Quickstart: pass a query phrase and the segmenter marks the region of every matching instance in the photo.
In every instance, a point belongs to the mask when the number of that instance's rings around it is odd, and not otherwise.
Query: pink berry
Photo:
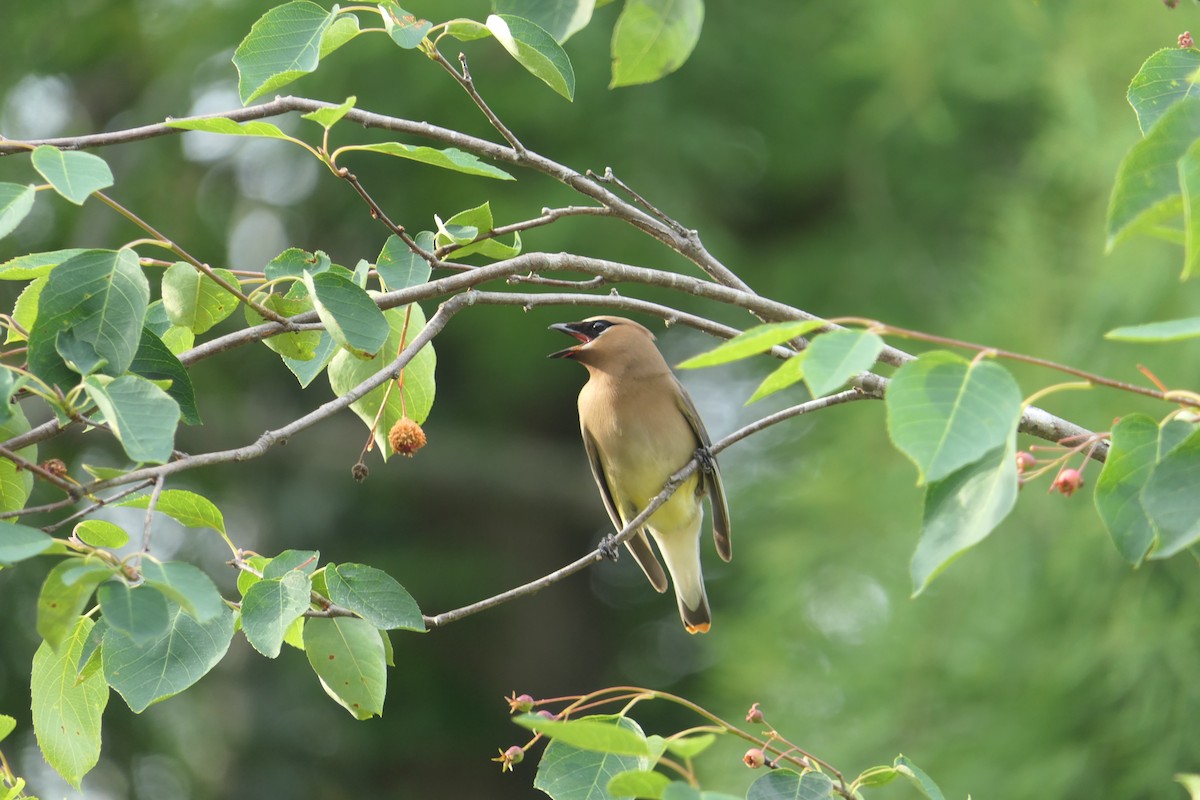
[[[759,768],[764,765],[766,760],[763,751],[758,748],[751,748],[744,754],[743,761],[748,768],[755,769]]]

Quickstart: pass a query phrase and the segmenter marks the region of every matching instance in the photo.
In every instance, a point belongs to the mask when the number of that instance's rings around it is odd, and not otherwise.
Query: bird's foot
[[[598,545],[598,550],[603,557],[611,561],[617,561],[619,556],[619,550],[615,535],[611,534],[606,534],[600,541]]]
[[[709,447],[705,446],[700,446],[694,453],[694,458],[699,462],[699,468],[704,474],[709,475],[713,474],[716,470],[716,464],[715,457]]]

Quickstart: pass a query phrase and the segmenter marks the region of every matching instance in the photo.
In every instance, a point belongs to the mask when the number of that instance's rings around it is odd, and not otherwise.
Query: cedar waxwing
[[[549,355],[553,358],[570,358],[586,366],[590,378],[579,394],[578,405],[582,437],[595,480],[613,525],[619,530],[661,492],[670,476],[688,463],[698,449],[712,444],[694,405],[654,344],[654,336],[645,326],[621,317],[599,316],[580,321],[549,326],[577,338],[580,344]],[[672,578],[683,624],[690,634],[708,632],[712,622],[701,570],[700,545],[703,514],[701,499],[707,493],[711,499],[714,537],[719,555],[727,562],[731,557],[730,528],[727,507],[719,470],[713,457],[710,470],[697,470],[647,521],[644,527],[625,542],[628,548],[656,591],[666,592],[668,580],[645,535],[649,530]]]

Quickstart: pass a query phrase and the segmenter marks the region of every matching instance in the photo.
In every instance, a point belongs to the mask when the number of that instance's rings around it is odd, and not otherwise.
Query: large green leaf
[[[84,380],[88,395],[99,409],[129,458],[136,462],[165,463],[173,454],[175,433],[181,417],[180,405],[156,384],[138,375],[129,374],[113,379],[103,376],[88,376]]]
[[[895,760],[894,765],[897,770],[908,778],[910,782],[922,795],[930,800],[944,800],[944,796],[937,784],[922,770],[903,755],[899,755]]]
[[[34,654],[31,676],[32,721],[39,748],[49,764],[68,782],[78,788],[83,777],[98,762],[101,748],[101,720],[109,694],[103,675],[96,673],[82,679],[77,679],[77,667],[86,640],[94,625],[90,619],[80,618],[75,622],[66,639],[67,646],[57,652],[44,642]]]
[[[31,494],[33,485],[33,475],[27,470],[21,469],[13,462],[8,459],[0,459],[0,511],[16,511],[22,509]],[[6,441],[16,436],[27,432],[32,428],[20,405],[10,406],[11,416],[0,425],[0,441]],[[35,462],[39,459],[37,445],[30,445],[19,450],[17,454],[28,461]]]
[[[745,331],[711,350],[688,359],[678,365],[681,369],[687,369],[714,366],[742,359],[768,351],[774,346],[811,332],[828,324],[822,320],[800,320],[759,325]]]
[[[1020,418],[1022,400],[1019,387],[1008,371],[993,362],[984,360],[968,361],[953,353],[939,351],[928,353],[900,368],[891,381],[886,396],[888,430],[894,444],[914,462],[919,472],[918,483],[937,481],[1009,441]]]
[[[369,623],[356,617],[308,618],[304,625],[304,648],[310,664],[329,695],[359,720],[382,714],[386,690],[386,662],[385,649],[377,629]]]
[[[632,770],[619,773],[607,782],[606,790],[609,795],[615,797],[628,797],[645,798],[649,800],[661,800],[663,792],[670,783],[670,778],[663,773],[652,770]]]
[[[85,519],[77,524],[71,533],[81,541],[94,547],[100,547],[114,549],[122,547],[129,542],[128,533],[121,527],[111,522],[97,519]],[[0,537],[4,533],[0,531]]]
[[[1182,276],[1185,280],[1193,275],[1200,261],[1200,140],[1196,140],[1179,160],[1177,167],[1183,214],[1185,257]]]
[[[166,120],[166,126],[182,130],[228,135],[283,139],[291,138],[277,126],[270,123],[259,121],[238,122],[222,117],[209,118],[172,120]]]
[[[78,382],[78,375],[64,361],[60,344],[69,341],[73,353],[89,353],[104,374],[118,376],[127,371],[136,354],[149,301],[149,286],[133,250],[87,250],[62,263],[51,272],[40,300],[38,318],[30,334],[28,359],[30,370],[44,381],[69,389]]]
[[[375,434],[375,440],[385,460],[391,455],[387,440],[388,432],[406,411],[409,418],[420,424],[426,419],[432,407],[435,389],[434,375],[436,358],[432,345],[426,344],[404,369],[403,403],[400,391],[394,387],[388,393],[386,382],[351,404],[351,408],[368,427],[373,425],[386,393],[388,400]],[[385,366],[398,353],[407,309],[412,309],[405,344],[410,343],[425,326],[424,314],[417,304],[385,310],[391,331],[379,355],[371,361],[364,361],[343,350],[335,355],[328,368],[329,381],[335,395],[342,396]]]
[[[315,275],[306,272],[303,279],[313,300],[316,312],[333,340],[360,358],[369,359],[375,356],[386,341],[390,331],[389,324],[383,313],[367,293],[350,279],[333,270]]]
[[[211,528],[226,537],[226,529],[222,514],[218,507],[205,497],[190,491],[170,489],[161,491],[155,507],[156,511],[171,517],[186,527],[195,528]],[[150,494],[140,494],[121,501],[115,505],[137,508],[147,508],[150,500]]]
[[[250,586],[244,596],[241,610],[242,630],[250,644],[263,655],[272,659],[278,656],[289,627],[309,608],[311,595],[311,580],[305,573],[293,570],[278,578],[261,579]]]
[[[1118,551],[1130,563],[1141,563],[1154,541],[1155,531],[1141,500],[1141,493],[1156,463],[1160,428],[1155,420],[1143,414],[1131,414],[1122,418],[1112,429],[1111,444],[1102,472],[1097,480],[1094,496],[1095,506]]]
[[[25,286],[15,301],[12,313],[12,320],[27,332],[31,330],[37,318],[41,292],[48,281],[48,277],[38,277]],[[4,343],[22,342],[27,340],[28,336],[15,328],[11,326],[8,330]]]
[[[0,525],[0,565],[8,566],[18,562],[38,555],[50,548],[53,543],[53,538],[41,530],[14,523]]]
[[[231,315],[236,310],[238,299],[209,277],[185,262],[175,262],[165,272],[162,279],[162,299],[168,317],[173,324],[189,328],[196,334],[202,334]],[[235,287],[239,284],[237,277],[229,270],[218,269],[213,272]]]
[[[582,749],[555,738],[547,746],[538,765],[534,786],[555,800],[613,800],[604,789],[616,775],[633,770],[645,770],[651,767],[650,759],[644,756],[625,755]],[[629,718],[602,715],[583,718],[579,720],[616,725],[645,742],[644,734],[636,722]]]
[[[699,39],[704,17],[704,0],[626,0],[613,34],[611,46],[612,66],[612,78],[610,88],[653,82],[675,71],[687,60]]]
[[[322,49],[322,38],[337,15],[337,10],[331,12],[316,4],[305,0],[296,0],[273,8],[256,21],[235,52],[233,62],[239,73],[239,95],[244,104],[314,71],[318,65]]]
[[[504,180],[515,180],[511,174],[497,167],[482,161],[473,154],[453,148],[440,149],[424,146],[405,145],[396,141],[375,144],[347,146],[338,149],[343,152],[352,151],[374,152],[415,161],[466,174]]]
[[[425,625],[421,612],[412,596],[393,578],[381,570],[361,564],[345,563],[326,567],[325,578],[330,600],[336,604],[355,612],[376,627],[384,630],[397,629],[424,631]]]
[[[844,385],[851,377],[873,366],[884,346],[883,340],[872,332],[861,330],[840,330],[827,333],[815,338],[809,346],[804,362],[804,378],[813,397],[821,397]]]
[[[568,100],[572,100],[575,87],[575,76],[570,62],[565,52],[552,35],[534,23],[520,17],[494,14],[488,16],[486,23],[488,30],[513,57],[532,74]]]
[[[115,567],[95,558],[67,558],[54,566],[45,578],[38,597],[36,628],[39,635],[57,652],[61,651],[63,644],[76,626],[76,622],[98,585],[114,574]]]
[[[922,532],[910,566],[915,596],[921,593],[935,576],[947,567],[950,562],[991,533],[1008,514],[1016,502],[1018,487],[1014,443],[1011,437],[1006,444],[991,451],[975,462],[962,467],[945,477],[929,483],[925,493]]]
[[[524,18],[534,23],[547,32],[560,44],[564,42],[589,23],[595,6],[595,0],[493,0],[493,9],[496,13]]]
[[[435,247],[443,247],[452,244],[460,246],[444,257],[448,259],[457,259],[473,254],[478,253],[493,259],[505,259],[518,255],[521,249],[521,239],[519,233],[514,234],[514,244],[506,245],[495,238],[478,238],[493,230],[493,219],[489,201],[478,206],[459,212],[444,222],[435,216],[438,228],[434,241]]]
[[[217,664],[227,651],[234,632],[234,614],[226,608],[205,622],[199,622],[176,605],[171,607],[167,630],[162,635],[142,645],[110,626],[103,638],[103,662],[104,676],[110,686],[118,692],[135,713],[140,713],[152,704],[175,695],[193,685]]]
[[[318,330],[311,330],[275,335],[263,340],[266,346],[282,356],[303,361],[312,360],[321,341],[322,332]],[[285,317],[289,317],[314,310],[312,299],[303,283],[297,282],[291,287],[286,295],[274,293],[258,298],[263,306]],[[256,325],[263,323],[265,319],[247,305],[245,315],[249,324]]]
[[[1129,236],[1178,216],[1183,208],[1177,163],[1200,134],[1200,97],[1189,97],[1172,105],[1142,140],[1128,151],[1119,168],[1110,200],[1106,229],[1108,250]]]
[[[1136,114],[1143,134],[1147,133],[1164,113],[1174,104],[1189,97],[1200,97],[1200,86],[1197,79],[1200,69],[1200,51],[1189,48],[1164,48],[1151,55],[1142,65],[1128,87],[1127,97]]]
[[[1185,440],[1163,455],[1149,477],[1142,492],[1142,503],[1158,532],[1158,542],[1150,558],[1167,558],[1200,541],[1200,428],[1195,428]]]
[[[303,360],[290,357],[286,355],[281,356],[282,361],[297,379],[301,388],[306,388],[327,366],[335,354],[341,349],[338,344],[327,331],[322,331],[311,357]]]
[[[806,772],[802,774],[786,768],[781,768],[767,773],[756,780],[750,786],[746,795],[746,800],[821,800],[835,796],[833,792],[833,783],[829,777],[819,772]]]
[[[336,106],[323,107],[301,115],[303,119],[307,119],[316,122],[328,131],[348,113],[356,104],[357,100],[356,96],[350,96],[342,103]],[[342,19],[357,19],[353,17],[345,17]]]
[[[35,168],[61,196],[78,205],[82,205],[92,193],[113,186],[113,176],[106,162],[95,154],[77,151],[66,151],[47,145],[40,145],[33,150],[31,161]]]
[[[0,183],[0,238],[8,235],[28,214],[32,209],[36,193],[33,185],[23,185],[11,183]],[[0,270],[0,277],[4,272]]]
[[[153,381],[166,380],[171,382],[165,391],[179,406],[183,422],[189,425],[197,425],[201,424],[195,393],[190,374],[164,341],[160,338],[148,327],[144,327],[136,354],[129,368],[130,372]]]
[[[396,235],[390,235],[377,258],[376,269],[387,291],[394,291],[412,287],[428,281],[431,272],[430,263],[411,250],[405,242]],[[437,246],[433,232],[421,231],[414,238],[415,243],[428,253]]]
[[[630,730],[606,719],[585,718],[572,720],[553,720],[534,714],[524,714],[513,718],[513,722],[532,731],[542,734],[554,741],[560,741],[579,749],[633,756],[649,757],[650,749],[645,736],[639,731]]]

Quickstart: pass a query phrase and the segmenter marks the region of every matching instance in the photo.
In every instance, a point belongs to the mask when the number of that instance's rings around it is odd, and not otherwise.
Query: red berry
[[[766,760],[763,751],[758,748],[752,748],[747,751],[743,757],[743,761],[748,768],[755,769],[759,768],[764,765]]]
[[[764,717],[762,712],[759,708],[759,702],[754,702],[748,711],[745,718],[747,722],[760,723],[763,721]]]
[[[1057,491],[1069,497],[1078,489],[1082,486],[1084,482],[1082,476],[1078,470],[1072,468],[1062,469],[1055,479],[1052,485],[1052,491]]]
[[[1034,455],[1027,451],[1019,451],[1016,455],[1017,469],[1018,473],[1022,473],[1026,470],[1032,468],[1036,463],[1036,459]]]

